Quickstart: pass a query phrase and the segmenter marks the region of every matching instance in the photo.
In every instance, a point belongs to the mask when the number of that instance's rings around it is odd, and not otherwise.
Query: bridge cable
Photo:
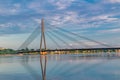
[[[52,36],[50,36],[46,31],[46,35],[50,38],[52,42],[56,44],[57,47],[61,48],[59,44],[54,40]]]
[[[38,34],[40,31],[40,27],[37,27],[31,34],[22,44],[18,49],[18,50],[26,48],[39,34]]]
[[[70,33],[71,34],[75,35],[79,37],[87,40],[90,41],[94,42],[107,47],[112,47],[110,45],[102,43],[92,39],[82,36],[79,35],[75,33],[67,31],[67,30],[62,29],[62,30]]]
[[[63,43],[71,48],[74,48],[71,46],[65,41],[56,35],[56,32],[54,35],[54,32],[47,31],[50,33],[48,34],[50,34],[60,41],[63,42]]]
[[[55,33],[65,37],[66,38],[67,36],[67,39],[73,41],[77,41],[78,44],[81,44],[85,46],[86,47],[90,47],[90,46],[83,43],[84,42],[78,41],[78,40],[67,35],[63,33],[63,31],[60,32],[59,30],[57,31],[56,29],[52,31],[56,32]],[[51,29],[53,28],[49,27],[47,28],[51,28]]]
[[[94,42],[107,47],[112,47],[112,46],[105,44],[95,40],[82,36],[77,34],[64,29],[59,27],[55,27],[65,32],[67,32],[73,35],[75,35],[79,37],[80,38],[82,38],[86,40]],[[49,25],[50,25],[50,24],[49,23]],[[51,26],[52,26],[52,25],[51,24]]]

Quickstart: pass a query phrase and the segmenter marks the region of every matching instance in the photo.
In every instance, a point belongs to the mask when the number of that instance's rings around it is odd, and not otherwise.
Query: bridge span
[[[98,53],[103,52],[120,52],[120,48],[82,48],[80,49],[50,49],[42,50],[41,52],[53,53],[54,55],[54,53],[58,54],[61,53],[59,54],[66,53],[96,53],[100,52]],[[39,52],[38,50],[37,52]]]
[[[41,52],[41,54],[94,54],[105,53],[109,53],[107,54],[112,53],[113,55],[113,52],[118,55],[117,53],[120,53],[120,48],[116,47],[118,48],[88,48],[74,49],[45,49],[47,50],[42,49],[40,52],[40,50],[28,51],[23,52],[25,51],[20,51],[17,53],[24,53],[22,54],[27,53],[29,53],[27,54],[32,53],[37,53]]]

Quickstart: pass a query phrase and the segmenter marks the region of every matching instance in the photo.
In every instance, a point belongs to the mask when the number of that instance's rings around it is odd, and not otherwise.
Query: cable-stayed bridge
[[[94,38],[89,38],[85,36],[79,35],[81,34],[76,33],[64,28],[65,27],[57,27],[45,22],[44,21],[42,18],[41,22],[41,26],[38,26],[33,32],[21,45],[18,49],[21,54],[21,50],[26,48],[33,42],[36,37],[40,37],[40,40],[39,40],[37,45],[41,46],[39,47],[41,48],[37,50],[33,50],[29,52],[40,52],[40,54],[60,54],[81,53],[84,57],[84,54],[88,56],[97,56],[95,55],[96,53],[98,57],[98,53],[101,56],[105,55],[110,56],[118,55],[120,54],[116,54],[120,52],[120,47],[116,47],[109,44],[107,44],[104,42],[99,41],[92,39]],[[46,80],[47,57],[47,55],[40,55],[40,63],[42,76],[42,80]],[[31,65],[24,63],[26,64],[22,64],[31,74],[31,75],[36,78],[34,79],[37,80],[38,77],[35,77],[36,74],[37,75],[34,70],[29,66]],[[98,46],[91,45],[90,46],[91,42],[92,44],[96,44]],[[88,41],[90,43],[85,43],[84,41]],[[23,51],[22,53],[27,53]],[[27,61],[27,58],[24,59]],[[54,68],[56,67],[55,65]],[[65,72],[68,70],[64,71]]]
[[[111,45],[104,42],[98,41],[91,38],[86,37],[79,34],[71,31],[71,30],[66,29],[63,27],[62,26],[60,27],[55,26],[50,24],[46,21],[44,22],[43,18],[41,21],[41,26],[38,26],[24,42],[19,48],[18,50],[24,49],[28,47],[37,36],[41,37],[40,38],[39,42],[38,43],[40,42],[41,43],[37,45],[40,45],[40,49],[32,51],[33,52],[45,52],[41,54],[52,53],[86,53],[91,52],[89,53],[105,52],[120,52],[120,47],[116,47]],[[85,43],[85,41],[87,42],[89,43]]]

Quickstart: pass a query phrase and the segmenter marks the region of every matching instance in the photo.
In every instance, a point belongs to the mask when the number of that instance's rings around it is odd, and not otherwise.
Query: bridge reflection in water
[[[29,63],[30,62],[29,59],[30,61],[30,56],[28,55],[24,55],[22,58],[21,65],[30,73],[31,77],[35,80],[42,80],[40,79],[45,80],[46,80],[46,74],[47,60],[47,55],[40,55],[39,60],[40,60],[40,64],[41,70],[40,68],[41,74],[41,75],[37,73],[34,69]]]
[[[40,55],[40,63],[42,76],[42,80],[46,80],[46,72],[47,60],[47,55]]]
[[[85,57],[81,57],[80,54],[55,54],[53,55],[33,55],[15,56],[0,56],[0,65],[1,63],[0,70],[0,80],[120,80],[120,66],[119,61],[120,63],[120,57],[113,57],[109,56],[103,57]],[[44,69],[41,69],[40,65],[41,63],[39,62],[43,62],[42,63]],[[40,60],[41,57],[41,61]]]
[[[120,57],[109,57],[111,56],[105,57],[92,57],[94,56],[90,57],[80,57],[80,55],[74,54],[65,54],[61,55],[55,54],[57,55],[40,55],[40,61],[42,77],[42,80],[48,80],[46,79],[51,80],[81,80],[79,79],[84,80],[104,80],[104,79],[108,80],[108,78],[109,77],[115,78],[113,79],[117,80],[116,79],[114,76],[110,76],[110,75],[114,73],[105,74],[107,76],[109,76],[107,77],[101,77],[102,74],[98,71],[103,71],[102,73],[105,73],[103,72],[104,68],[106,68],[105,66],[109,67],[109,71],[106,71],[107,73],[112,71],[114,72],[115,71],[111,68],[115,67],[114,65],[119,61],[119,59]],[[57,64],[55,64],[51,66],[50,64],[51,64],[51,60],[52,61]],[[99,72],[93,72],[90,70],[94,70]],[[49,67],[47,71],[47,63]],[[46,76],[46,71],[48,74],[48,76]],[[50,61],[50,63],[48,63],[47,60]],[[108,64],[110,63],[112,62],[112,64]],[[97,76],[94,75],[97,74]],[[113,62],[116,61],[117,61],[117,62]],[[118,66],[117,64],[116,66]],[[111,78],[110,80],[112,80]],[[117,60],[118,58],[118,61]],[[77,77],[79,78],[76,78]],[[99,78],[101,79],[98,79]]]

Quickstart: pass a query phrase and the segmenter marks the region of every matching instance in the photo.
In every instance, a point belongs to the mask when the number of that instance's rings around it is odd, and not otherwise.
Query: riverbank
[[[0,54],[0,56],[18,56],[31,55],[38,55],[40,53],[20,53],[18,54]]]
[[[25,54],[0,54],[0,56],[23,56]]]

